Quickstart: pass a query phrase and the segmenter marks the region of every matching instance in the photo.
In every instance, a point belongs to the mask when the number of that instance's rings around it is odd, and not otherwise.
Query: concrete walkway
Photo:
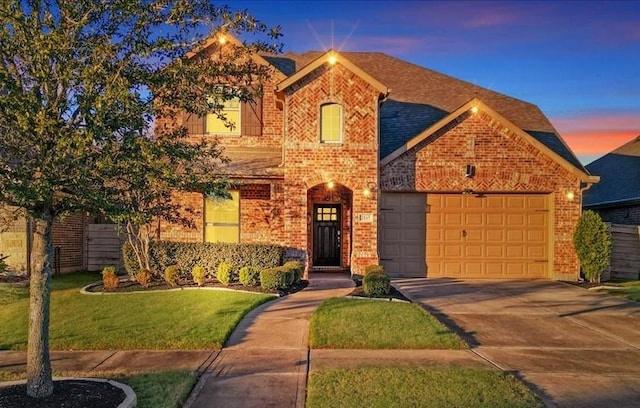
[[[343,274],[313,274],[309,280],[309,286],[301,291],[264,305],[250,312],[239,324],[222,350],[207,369],[186,404],[184,408],[228,407],[304,407],[307,370],[309,358],[308,345],[309,320],[314,310],[326,299],[346,295],[352,290],[353,282],[349,277]]]
[[[394,286],[446,322],[467,340],[475,354],[500,369],[512,372],[538,391],[549,407],[611,408],[640,407],[640,304],[579,288],[568,284],[550,281],[502,281],[435,279],[407,279],[393,281]]]

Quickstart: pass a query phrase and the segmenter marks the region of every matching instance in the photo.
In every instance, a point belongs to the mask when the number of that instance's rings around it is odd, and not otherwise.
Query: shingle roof
[[[586,166],[588,171],[601,177],[600,182],[584,192],[583,203],[584,207],[601,206],[610,206],[632,202],[640,201],[640,135],[638,137]]]
[[[478,86],[382,53],[374,52],[340,52],[351,62],[385,85],[390,89],[389,99],[381,106],[381,142],[380,156],[384,157],[439,120],[473,98],[478,98],[520,128],[530,134],[581,171],[586,171],[579,161],[562,140],[554,128],[537,106]],[[308,52],[303,54],[288,53],[278,57],[264,57],[285,75],[290,75],[320,56],[323,52]]]

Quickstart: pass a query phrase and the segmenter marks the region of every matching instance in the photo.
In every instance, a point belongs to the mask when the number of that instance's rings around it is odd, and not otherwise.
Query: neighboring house
[[[185,241],[274,242],[290,248],[289,256],[305,259],[312,270],[346,270],[360,274],[368,264],[382,264],[391,276],[474,278],[537,278],[577,280],[580,271],[571,238],[581,210],[581,189],[599,180],[583,167],[548,120],[536,106],[377,52],[341,52],[333,51],[255,57],[257,62],[273,66],[276,71],[274,82],[265,84],[263,97],[251,103],[227,102],[225,113],[238,124],[233,130],[225,128],[215,116],[182,118],[192,136],[217,137],[233,162],[221,169],[235,184],[231,200],[221,202],[188,193],[179,199],[203,211],[195,230],[161,223],[160,239]],[[220,44],[212,37],[208,48],[232,46],[235,40]],[[168,122],[159,121],[159,126],[171,126]]]
[[[88,222],[88,217],[82,214],[72,214],[54,222],[52,229],[52,236],[54,251],[53,273],[64,273],[86,269],[85,246],[85,235]],[[15,271],[22,272],[27,272],[27,253],[30,248],[28,237],[30,229],[26,217],[22,216],[1,227],[0,234],[0,253],[9,257],[5,260]]]
[[[640,135],[638,137],[589,164],[585,167],[590,171],[601,176],[601,182],[593,186],[584,193],[583,207],[598,212],[604,221],[619,224],[640,225]]]

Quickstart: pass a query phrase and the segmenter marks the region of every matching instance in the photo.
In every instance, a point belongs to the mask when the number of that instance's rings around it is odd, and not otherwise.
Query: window
[[[320,124],[321,142],[333,143],[342,142],[342,106],[335,103],[321,105],[320,116]]]
[[[227,127],[224,121],[219,118],[216,114],[210,113],[206,115],[205,131],[209,134],[230,135],[240,135],[241,131],[240,124],[241,115],[240,102],[238,98],[218,102],[214,98],[210,98],[209,102],[211,105],[220,104],[222,105],[222,112],[228,121],[232,123],[234,127]]]
[[[240,222],[239,191],[230,191],[232,199],[225,199],[205,197],[205,225],[204,238],[205,242],[215,242],[238,243],[240,235]]]

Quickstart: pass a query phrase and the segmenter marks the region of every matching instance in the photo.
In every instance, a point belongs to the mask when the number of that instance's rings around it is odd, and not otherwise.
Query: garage
[[[391,277],[437,277],[505,279],[522,278],[550,278],[550,250],[549,234],[550,226],[549,194],[445,194],[385,193],[381,195],[380,212],[380,262]]]
[[[380,263],[390,277],[426,277],[425,250],[426,229],[425,225],[426,203],[425,194],[413,193],[382,193],[380,204],[380,229],[379,233],[380,241],[379,249],[380,253]]]
[[[549,217],[549,196],[545,194],[427,194],[427,244],[426,255],[429,277],[490,278],[549,278]]]

